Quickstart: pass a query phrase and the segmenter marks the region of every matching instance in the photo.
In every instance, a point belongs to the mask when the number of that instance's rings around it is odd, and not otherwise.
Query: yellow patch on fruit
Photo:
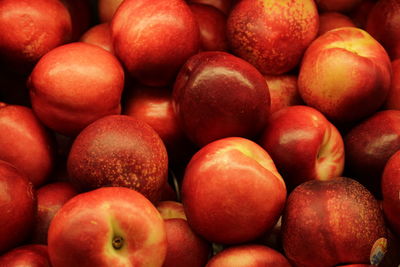
[[[387,239],[385,238],[379,238],[374,244],[372,247],[370,255],[370,261],[371,265],[378,266],[384,257],[387,251]]]

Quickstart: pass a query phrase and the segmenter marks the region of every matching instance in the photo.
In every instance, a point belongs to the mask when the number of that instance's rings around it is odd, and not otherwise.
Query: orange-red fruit
[[[24,175],[10,164],[4,161],[0,160],[0,216],[0,254],[15,247],[27,239],[34,223],[36,211],[36,196],[32,184],[25,175]]]
[[[237,3],[230,13],[227,23],[227,30],[228,40],[234,53],[238,56],[248,61],[265,74],[282,74],[294,68],[299,62],[303,53],[310,43],[316,37],[318,30],[318,13],[314,1],[308,0],[299,1],[283,0],[244,0]]]
[[[164,86],[172,82],[180,68],[189,57],[198,52],[200,43],[199,34],[199,28],[195,19],[187,3],[183,0],[155,0],[151,1],[143,0],[125,0],[121,4],[114,15],[111,24],[111,29],[115,54],[125,66],[131,76],[143,84],[151,86]]]
[[[30,76],[29,84],[32,107],[39,119],[47,126],[55,131],[65,135],[77,135],[85,126],[106,115],[119,114],[121,109],[120,103],[124,82],[124,71],[118,60],[110,53],[94,45],[77,42],[58,47],[47,54],[38,62]]]
[[[67,166],[71,181],[85,191],[106,186],[122,186],[137,190],[153,202],[157,202],[160,198],[167,179],[168,161],[166,149],[162,141],[158,135],[150,126],[143,122],[131,117],[122,115],[116,115],[112,116],[107,116],[91,124],[78,135],[73,144],[68,159]]]
[[[211,258],[205,267],[233,267],[231,266],[240,267],[291,267],[291,265],[287,259],[280,253],[268,247],[260,245],[252,244],[248,244],[246,245],[234,246],[226,249]]]
[[[327,11],[346,12],[352,10],[353,8],[362,2],[362,0],[315,0],[316,3],[319,9],[323,11]]]
[[[384,105],[385,109],[393,109],[400,110],[400,57],[399,59],[392,61],[392,77],[390,89]]]
[[[297,187],[289,196],[282,220],[283,244],[285,254],[296,266],[309,267],[316,267],[335,266],[341,263],[369,263],[371,250],[376,240],[386,236],[386,228],[382,212],[377,201],[369,191],[359,183],[349,178],[339,177],[326,181],[315,180],[306,182]]]
[[[0,3],[0,59],[9,63],[14,67],[20,69],[24,69],[29,66],[30,67],[46,53],[52,49],[70,40],[72,30],[70,14],[65,6],[58,0],[37,0],[33,1],[23,0],[2,0]]]
[[[54,144],[49,132],[38,119],[30,108],[17,105],[10,105],[0,102],[0,159],[9,162],[26,175],[29,180],[37,187],[44,183],[48,179],[54,164]]]
[[[112,53],[113,53],[113,49],[110,24],[108,23],[103,23],[94,26],[88,30],[81,36],[80,41],[96,45]]]

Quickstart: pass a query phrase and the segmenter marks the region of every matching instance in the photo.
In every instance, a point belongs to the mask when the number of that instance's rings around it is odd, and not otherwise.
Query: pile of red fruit
[[[0,0],[0,267],[266,267],[400,266],[400,1],[393,0]]]

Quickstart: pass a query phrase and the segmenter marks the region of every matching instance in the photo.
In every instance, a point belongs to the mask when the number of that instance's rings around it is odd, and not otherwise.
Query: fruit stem
[[[112,242],[112,246],[116,249],[118,250],[121,249],[124,243],[124,239],[122,237],[118,236],[117,236],[113,238]]]

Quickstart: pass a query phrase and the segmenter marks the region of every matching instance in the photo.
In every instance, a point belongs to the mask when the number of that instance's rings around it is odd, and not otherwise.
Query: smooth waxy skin
[[[374,6],[369,13],[366,25],[366,30],[384,46],[388,52],[392,60],[400,58],[400,22],[398,18],[400,15],[400,3],[396,0],[379,0]]]
[[[377,201],[367,189],[357,182],[349,178],[338,177],[326,181],[314,180],[306,182],[297,187],[289,196],[282,220],[283,244],[285,255],[297,266],[307,267],[334,266],[341,263],[362,263],[369,262],[371,249],[376,240],[386,236],[386,228],[382,212]]]
[[[120,186],[132,188],[140,192],[155,203],[160,200],[161,194],[167,180],[168,162],[168,158],[166,149],[162,141],[158,135],[150,126],[143,122],[134,118],[123,115],[116,115],[112,116],[107,116],[93,123],[86,128],[78,135],[73,144],[68,159],[67,166],[71,182],[84,190],[89,190],[106,186]]]
[[[320,112],[313,108],[305,106],[291,106],[280,110],[272,114],[260,139],[259,144],[270,154],[280,173],[284,179],[288,187],[292,189],[303,182],[314,179],[325,180],[342,175],[344,165],[344,144],[341,135],[333,124],[328,121]]]
[[[218,9],[227,15],[230,11],[233,4],[234,4],[235,0],[190,0],[187,2],[192,3],[204,4],[212,6]]]
[[[223,52],[202,52],[190,58],[181,69],[174,84],[173,97],[175,111],[178,115],[182,127],[189,139],[199,146],[203,146],[212,141],[222,138],[232,136],[253,137],[258,134],[265,125],[270,109],[270,97],[268,87],[263,76],[251,65],[247,62],[230,54]]]
[[[149,124],[158,134],[163,141],[168,152],[169,160],[171,164],[186,164],[194,152],[194,146],[187,138],[181,126],[180,126],[178,117],[174,110],[171,90],[169,88],[159,87],[151,87],[138,84],[129,89],[129,93],[126,94],[125,103],[125,107],[123,113]]]
[[[112,54],[97,46],[81,42],[77,42],[58,47],[47,54],[38,62],[30,76],[29,83],[31,100],[33,109],[41,121],[50,128],[62,134],[74,136],[90,123],[106,115],[119,114],[121,110],[120,102],[124,83],[124,70],[118,61]]]
[[[111,21],[114,14],[117,9],[122,2],[124,0],[99,0],[98,3],[98,14],[100,21],[105,22],[109,22]]]
[[[43,245],[36,244],[32,244],[16,248],[0,256],[0,266],[5,267],[19,267],[23,266],[30,267],[51,267],[50,259],[49,259],[47,246]]]
[[[41,187],[37,190],[37,212],[35,225],[31,235],[32,242],[36,244],[47,244],[48,229],[51,221],[55,215],[59,210],[67,201],[79,193],[70,183],[64,182],[56,182],[45,185]]]
[[[383,201],[383,208],[385,215],[391,226],[398,235],[400,234],[400,171],[400,153],[398,152],[392,155],[385,166],[381,181]]]
[[[77,266],[88,267],[96,266],[100,267],[113,266],[117,267],[134,266],[140,267],[161,266],[165,258],[167,246],[166,234],[163,221],[157,210],[145,197],[134,190],[117,187],[108,187],[77,195],[65,204],[56,215],[50,225],[48,243],[49,255],[53,267],[66,267]],[[123,238],[117,247],[113,241],[117,238]]]
[[[342,27],[356,27],[352,20],[347,16],[341,13],[337,12],[324,12],[319,15],[319,27],[318,36],[319,36],[330,30]]]
[[[200,43],[199,34],[199,29],[195,19],[187,4],[184,0],[153,0],[150,5],[147,0],[127,0],[122,3],[114,15],[111,23],[111,27],[114,49],[116,55],[124,64],[131,76],[143,84],[151,86],[164,86],[172,82],[180,68],[188,58],[198,52]]]
[[[215,256],[211,258],[205,267],[229,267],[233,266],[238,267],[291,267],[291,265],[287,259],[280,253],[270,248],[265,246],[252,244],[242,245],[228,248],[219,253]]]
[[[318,30],[318,13],[314,1],[306,0],[301,1],[279,0],[245,0],[237,3],[232,10],[228,18],[227,25],[227,34],[230,45],[234,54],[244,59],[252,64],[264,74],[270,74],[275,75],[287,72],[295,67],[299,62],[303,53],[312,40],[316,37]]]
[[[392,61],[392,79],[390,89],[384,105],[385,110],[386,109],[393,109],[400,110],[400,57],[399,59]]]
[[[290,106],[303,104],[303,102],[298,91],[298,85],[297,87],[298,80],[296,75],[264,75],[269,89],[271,101],[271,105],[270,112],[272,114],[277,111],[285,107]]]
[[[80,41],[96,45],[112,53],[113,53],[113,47],[111,35],[111,31],[110,24],[108,23],[103,23],[94,26],[87,31],[81,36]]]
[[[173,201],[160,201],[157,205],[156,207],[159,212],[164,220],[177,218],[186,220],[186,216],[184,210],[184,208],[181,202]]]
[[[201,43],[200,48],[201,51],[227,51],[229,47],[228,46],[228,42],[226,36],[226,22],[227,18],[225,14],[221,11],[214,7],[209,5],[192,3],[189,6],[194,15],[199,26]]]
[[[54,162],[54,143],[49,131],[44,126],[35,115],[31,109],[20,105],[10,105],[0,102],[0,159],[9,162],[25,174],[35,187],[37,187],[44,183],[49,177],[49,175],[53,168]]]
[[[186,169],[182,184],[182,201],[189,224],[194,231],[212,242],[227,244],[233,244],[245,242],[255,239],[274,226],[278,219],[285,204],[286,194],[285,183],[277,171],[268,153],[255,143],[247,139],[236,137],[231,137],[218,140],[211,143],[201,149],[193,156]]]
[[[36,212],[36,194],[34,191],[32,184],[27,178],[27,177],[10,164],[4,161],[0,160],[0,214],[2,215],[0,219],[0,254],[15,247],[27,239],[34,223]]]
[[[52,49],[70,40],[72,31],[71,20],[70,15],[66,7],[59,0],[37,0],[33,1],[23,0],[3,0],[0,4],[0,58],[11,64],[18,71],[31,67],[46,53]]]
[[[391,65],[390,60],[384,48],[366,32],[360,29],[352,27],[345,27],[330,31],[316,39],[307,49],[302,61],[299,76],[299,92],[306,104],[317,109],[330,119],[338,123],[351,123],[366,117],[375,112],[384,102],[389,90],[391,78]]]
[[[378,195],[380,194],[380,181],[383,170],[387,161],[400,147],[400,111],[396,110],[389,110],[379,112],[355,126],[348,132],[344,138],[346,155],[346,169],[350,172],[352,176],[358,179],[373,192]]]
[[[167,253],[165,260],[162,267],[204,267],[211,252],[211,244],[195,233],[193,231],[185,219],[175,218],[164,219],[165,226],[168,244]]]

